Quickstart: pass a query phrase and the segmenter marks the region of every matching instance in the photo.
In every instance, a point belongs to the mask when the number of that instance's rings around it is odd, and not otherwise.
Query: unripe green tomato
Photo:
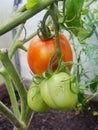
[[[75,89],[74,85],[72,84],[70,84],[71,79],[70,80],[70,76],[67,73],[63,72],[59,72],[61,73],[55,74],[51,77],[52,78],[46,79],[43,81],[42,82],[39,86],[40,86],[41,95],[46,104],[51,108],[65,110],[63,111],[67,111],[71,109],[76,105],[78,98],[77,94],[72,92],[70,88],[70,85],[71,85],[71,88],[74,89]]]
[[[33,110],[37,112],[44,112],[48,110],[49,108],[47,104],[45,103],[40,94],[40,91],[37,85],[36,85],[34,86],[33,86],[28,90],[27,97],[28,106]]]

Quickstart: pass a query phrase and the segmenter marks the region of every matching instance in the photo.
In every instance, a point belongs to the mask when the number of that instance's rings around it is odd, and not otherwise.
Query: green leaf
[[[94,9],[92,13],[93,18],[96,24],[98,24],[98,9]]]
[[[82,41],[81,39],[80,44],[86,44],[86,43],[83,39]]]
[[[91,28],[87,28],[89,29],[81,28],[81,29],[78,33],[78,37],[80,41],[84,40],[89,37],[94,33],[95,29],[95,27]]]
[[[36,6],[39,1],[40,0],[27,0],[27,4],[25,5],[27,10],[28,9],[29,9],[35,6],[35,4]]]
[[[81,103],[84,108],[86,105],[86,100],[85,99],[84,92],[80,91],[78,94],[78,99],[79,103]]]
[[[98,87],[98,75],[97,75],[94,77],[95,78],[91,80],[92,85],[91,83],[90,85],[90,89],[92,93],[95,93],[97,91]]]
[[[83,14],[81,15],[85,15],[88,14],[89,10],[87,9],[83,9],[81,13]]]
[[[80,27],[81,25],[81,18],[80,20],[81,16],[81,11],[83,6],[84,0],[66,0],[66,4],[65,17],[66,17],[65,21],[68,27]],[[74,28],[72,31],[74,32]],[[76,35],[76,32],[75,33]]]

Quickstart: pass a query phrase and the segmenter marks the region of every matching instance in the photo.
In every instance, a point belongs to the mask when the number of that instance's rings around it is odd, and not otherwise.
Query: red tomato
[[[48,67],[49,62],[52,55],[56,50],[56,42],[55,37],[52,38],[48,40],[44,40],[46,41],[40,39],[38,36],[35,36],[31,41],[29,46],[28,48],[27,57],[29,66],[33,73],[37,74],[41,74],[41,73],[45,72]],[[63,61],[65,62],[72,61],[73,59],[72,50],[70,46],[69,42],[66,38],[61,32],[59,35],[60,43],[60,45],[62,56]],[[71,69],[71,65],[67,67],[69,67],[69,69]]]

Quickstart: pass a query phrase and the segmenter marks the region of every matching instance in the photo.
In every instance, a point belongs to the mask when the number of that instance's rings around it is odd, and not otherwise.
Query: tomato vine
[[[16,27],[19,26],[16,34],[13,40],[13,43],[9,49],[10,50],[4,49],[0,49],[0,59],[2,63],[2,67],[0,70],[0,75],[2,75],[5,81],[11,102],[13,111],[8,108],[0,101],[0,112],[4,114],[11,122],[16,130],[26,130],[30,122],[33,112],[31,109],[41,112],[48,109],[53,108],[59,109],[67,111],[73,108],[77,108],[84,107],[87,103],[98,95],[98,77],[97,75],[89,81],[82,83],[82,79],[84,76],[87,80],[89,78],[81,60],[81,55],[85,53],[86,54],[90,55],[89,48],[92,47],[94,51],[98,46],[94,47],[87,44],[87,39],[91,37],[94,32],[96,31],[96,27],[98,23],[98,9],[93,9],[95,10],[90,11],[89,6],[98,1],[96,0],[38,0],[27,0],[27,2],[22,8],[18,9],[8,21],[2,25],[0,25],[0,36],[6,33]],[[49,59],[47,67],[42,71],[40,75],[36,73],[31,76],[35,79],[32,80],[34,87],[31,92],[32,84],[29,91],[24,85],[20,76],[14,66],[11,60],[14,55],[16,50],[20,48],[25,51],[29,51],[24,45],[25,43],[35,37],[37,37],[42,44],[44,41],[44,44],[49,45],[50,41],[55,46],[53,52],[49,55]],[[25,38],[20,40],[20,36],[24,28],[25,24],[27,20],[35,15],[39,12],[45,9],[46,12],[40,24],[39,30],[28,36],[25,35]],[[15,92],[13,86],[13,82],[20,97],[21,103],[21,109],[20,111],[16,98]],[[76,62],[73,61],[71,49],[68,49],[72,42],[73,51],[75,52]],[[66,39],[63,33],[66,29],[70,36],[70,43]],[[66,53],[70,53],[71,58],[66,60],[67,59],[63,57]],[[75,43],[77,41],[82,48],[79,52]],[[86,99],[85,95],[85,90],[91,93]],[[39,104],[39,99],[41,102],[40,106],[36,105],[36,100]],[[66,43],[67,48],[64,52],[64,47],[64,43]],[[36,52],[35,55],[36,56],[42,50]],[[29,103],[30,100],[35,106]],[[29,101],[28,95],[31,97]],[[64,42],[61,48],[62,41]],[[45,51],[48,52],[49,48]],[[66,56],[68,59],[69,55]],[[46,56],[46,52],[44,56]],[[38,38],[37,33],[39,36]],[[33,94],[33,99],[32,97]],[[48,94],[48,99],[47,97]]]

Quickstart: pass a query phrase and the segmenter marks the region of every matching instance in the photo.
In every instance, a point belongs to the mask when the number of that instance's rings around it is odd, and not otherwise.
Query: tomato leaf
[[[94,20],[95,24],[98,24],[98,9],[94,9],[92,13],[92,19]]]
[[[66,4],[65,17],[66,17],[65,21],[68,27],[76,27],[74,28],[78,27],[81,27],[81,18],[80,20],[81,16],[81,11],[83,6],[84,0],[66,0]],[[73,29],[71,29],[72,33],[73,31],[75,35],[76,34],[77,36],[77,30]]]
[[[92,82],[91,80],[92,84],[90,84],[90,88],[91,92],[95,93],[97,91],[98,83],[98,76],[97,74],[94,78],[93,80],[92,78]]]
[[[29,9],[35,6],[39,1],[40,0],[27,0],[26,9]]]
[[[84,97],[84,92],[80,91],[78,94],[78,99],[79,103],[81,103],[84,108],[86,104],[85,95]]]
[[[81,39],[81,41],[89,37],[94,33],[95,29],[95,27],[91,28],[87,28],[89,29],[81,28],[81,29],[78,33],[78,37],[80,41]]]
[[[83,9],[81,13],[83,14],[81,15],[85,15],[88,14],[89,10],[87,9]]]

